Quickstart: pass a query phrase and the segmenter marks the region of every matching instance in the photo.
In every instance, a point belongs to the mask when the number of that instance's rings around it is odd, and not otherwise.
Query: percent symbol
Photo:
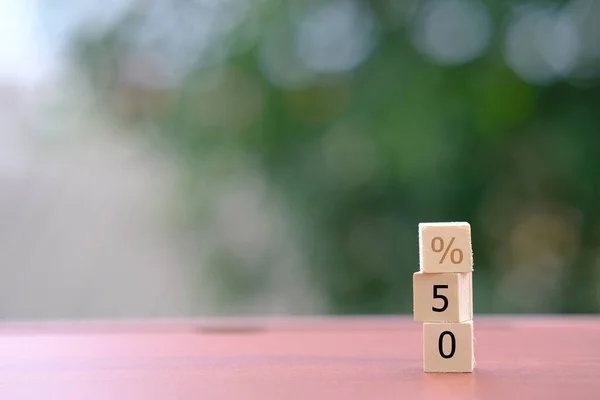
[[[439,265],[443,263],[449,252],[450,254],[450,261],[454,264],[460,264],[463,260],[463,253],[461,249],[457,248],[452,249],[452,247],[456,238],[452,237],[450,241],[446,247],[444,241],[441,237],[434,237],[431,242],[431,247],[434,252],[439,253],[444,252],[439,262]]]

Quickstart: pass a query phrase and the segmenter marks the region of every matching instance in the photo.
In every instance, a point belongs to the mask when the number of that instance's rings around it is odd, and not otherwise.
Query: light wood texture
[[[362,400],[385,399],[428,400],[465,400],[558,399],[597,400],[600,387],[600,318],[596,316],[558,316],[476,317],[476,346],[477,366],[473,373],[459,374],[422,373],[422,325],[407,317],[305,318],[283,320],[257,319],[192,321],[36,324],[0,324],[0,399],[119,400],[157,400],[188,399],[217,400]]]
[[[426,274],[418,272],[413,274],[413,312],[415,321],[426,322],[461,322],[473,319],[472,293],[472,273],[446,273]]]
[[[465,272],[469,272],[473,270],[473,262],[470,225],[466,222],[451,222],[449,223],[419,223],[419,232],[420,271],[426,273]]]
[[[423,368],[425,372],[472,372],[474,368],[474,355],[473,322],[471,321],[457,323],[423,323]]]

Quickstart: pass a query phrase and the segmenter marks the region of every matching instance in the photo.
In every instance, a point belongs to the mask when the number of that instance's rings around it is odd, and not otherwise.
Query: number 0
[[[456,341],[455,337],[453,333],[449,331],[445,331],[440,334],[440,335],[438,343],[439,351],[440,354],[442,358],[447,359],[452,358],[455,352],[456,348]],[[445,335],[449,335],[451,339],[451,350],[449,354],[444,353],[443,339]]]

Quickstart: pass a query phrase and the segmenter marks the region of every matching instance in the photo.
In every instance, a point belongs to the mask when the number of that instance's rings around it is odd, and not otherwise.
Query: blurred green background
[[[187,255],[182,281],[189,297],[161,315],[234,314],[381,314],[412,312],[412,273],[418,270],[418,222],[463,221],[471,222],[474,257],[474,307],[476,313],[587,313],[600,311],[600,85],[600,3],[592,0],[483,2],[476,0],[312,0],[283,2],[272,0],[113,0],[97,6],[76,6],[74,2],[41,2],[35,10],[44,38],[62,37],[61,58],[64,64],[57,93],[84,88],[92,113],[100,113],[129,138],[174,168],[161,216],[177,250]],[[87,130],[89,117],[69,121],[76,130]],[[170,294],[149,289],[158,303]],[[107,309],[72,315],[112,315]],[[56,143],[55,134],[44,133],[45,143]],[[137,290],[133,280],[123,293]],[[82,103],[74,94],[69,105]],[[110,279],[120,281],[119,269]]]

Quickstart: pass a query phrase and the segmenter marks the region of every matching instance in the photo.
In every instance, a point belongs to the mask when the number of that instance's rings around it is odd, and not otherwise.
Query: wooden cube
[[[473,325],[472,321],[457,323],[423,323],[423,367],[425,372],[472,372],[474,369],[474,346]]]
[[[413,274],[413,304],[414,320],[422,322],[461,322],[471,320],[473,316],[472,297],[472,273],[446,273],[426,274],[418,272]]]
[[[473,263],[470,225],[465,222],[450,222],[448,223],[419,223],[419,232],[420,271],[426,273],[465,272],[469,272],[473,270]]]

